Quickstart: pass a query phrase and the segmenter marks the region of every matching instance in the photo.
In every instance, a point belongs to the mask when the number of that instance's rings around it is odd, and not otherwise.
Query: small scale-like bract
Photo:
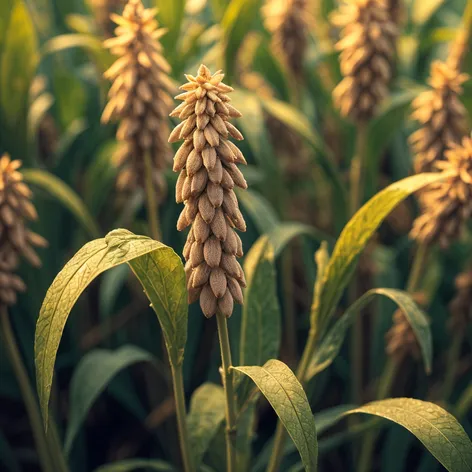
[[[472,268],[463,272],[456,277],[455,284],[456,292],[454,297],[449,306],[449,310],[450,314],[449,319],[449,328],[452,334],[461,336],[468,331],[467,330],[472,322]]]
[[[23,180],[23,176],[19,170],[22,161],[16,160],[11,160],[7,154],[0,158],[0,304],[12,305],[16,303],[17,293],[25,290],[25,284],[15,273],[18,267],[20,257],[24,257],[29,263],[36,267],[41,266],[41,261],[34,248],[47,246],[46,240],[26,227],[27,220],[37,220],[37,212],[31,200],[32,193]]]
[[[343,3],[332,19],[334,25],[342,28],[340,40],[335,47],[341,51],[340,58],[341,72],[344,78],[333,91],[334,100],[342,115],[350,118],[357,123],[370,120],[375,114],[380,104],[389,95],[389,85],[393,72],[393,61],[396,49],[395,44],[398,33],[398,29],[392,17],[387,0],[354,0]]]
[[[120,120],[117,136],[120,146],[115,158],[120,169],[117,180],[117,187],[121,190],[133,190],[137,188],[145,188],[145,158],[149,156],[153,170],[152,179],[157,195],[161,197],[165,190],[165,183],[163,172],[171,163],[171,151],[167,142],[168,130],[168,114],[172,107],[172,99],[169,93],[173,94],[175,89],[168,75],[171,69],[168,63],[162,54],[162,47],[158,39],[165,34],[165,29],[159,29],[155,17],[157,9],[145,9],[141,0],[129,0],[121,16],[111,15],[112,20],[119,25],[115,28],[116,37],[106,40],[104,44],[119,59],[104,73],[105,77],[114,82],[109,92],[109,101],[102,115],[102,121],[106,123],[112,120]]]
[[[303,73],[303,63],[307,47],[308,26],[312,23],[311,19],[310,0],[267,0],[262,9],[262,13],[266,29],[272,33],[272,40],[274,52],[282,55],[284,61],[290,70],[296,77],[300,78]]]
[[[236,164],[246,164],[243,154],[229,139],[242,140],[241,132],[228,120],[242,116],[231,104],[228,95],[233,89],[222,82],[224,75],[220,70],[212,75],[207,66],[201,65],[196,76],[186,75],[189,82],[180,87],[184,92],[175,98],[184,101],[170,115],[174,117],[179,117],[182,121],[170,135],[169,142],[184,141],[174,158],[174,172],[181,172],[176,187],[176,201],[186,205],[177,222],[178,231],[191,226],[183,252],[186,262],[185,266],[190,304],[200,298],[201,309],[207,318],[219,312],[227,317],[232,315],[234,302],[243,303],[241,287],[245,287],[245,277],[237,258],[243,255],[242,243],[235,230],[245,231],[246,225],[240,210],[234,187],[247,188],[246,181]]]
[[[421,194],[421,214],[415,221],[411,233],[411,237],[420,243],[429,245],[437,243],[443,248],[449,247],[451,243],[460,237],[467,222],[472,217],[472,138],[465,136],[460,144],[453,144],[445,154],[446,159],[435,163],[435,169],[451,174],[445,180],[428,186]]]
[[[420,128],[411,135],[410,139],[415,155],[414,167],[417,173],[433,171],[435,161],[444,160],[444,154],[451,144],[460,143],[462,139],[467,133],[467,112],[459,97],[462,93],[462,84],[468,79],[468,75],[460,72],[447,63],[440,61],[434,61],[431,66],[431,72],[428,82],[432,88],[421,93],[413,102],[413,109],[412,118],[420,123]]]

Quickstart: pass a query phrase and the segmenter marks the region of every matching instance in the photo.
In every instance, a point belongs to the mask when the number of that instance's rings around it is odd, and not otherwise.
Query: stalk
[[[149,231],[152,238],[160,242],[161,238],[158,215],[158,207],[156,199],[155,191],[152,179],[152,175],[153,171],[151,157],[149,153],[145,151],[144,155],[145,171],[145,185],[146,201]]]
[[[234,442],[236,435],[236,413],[235,396],[233,382],[232,363],[230,346],[227,323],[226,317],[218,311],[217,316],[217,321],[220,344],[222,364],[222,378],[226,399],[225,415],[226,417],[226,427],[225,431],[226,439],[227,461],[227,472],[236,472],[236,451]]]
[[[42,420],[37,401],[30,383],[26,369],[21,358],[10,321],[7,309],[5,305],[0,305],[0,319],[5,348],[18,383],[30,422],[41,466],[42,472],[55,472],[48,448],[45,432],[42,424]]]
[[[465,337],[465,333],[461,332],[462,333],[452,333],[454,337],[450,348],[448,354],[447,359],[447,363],[446,376],[444,382],[443,393],[442,398],[446,401],[449,399],[452,393],[457,372],[457,366],[461,351],[462,344]]]
[[[175,365],[172,362],[172,378],[175,402],[176,406],[176,412],[180,446],[183,464],[185,472],[194,472],[195,470],[194,465],[190,451],[190,445],[187,424],[187,417],[183,379],[182,362]]]
[[[362,122],[358,124],[357,135],[356,150],[354,158],[351,164],[350,175],[350,213],[351,217],[356,213],[363,203],[363,186],[365,166],[365,160],[367,145],[367,127],[366,123]],[[362,317],[357,316],[354,321],[353,327],[351,333],[351,366],[352,398],[354,403],[359,403],[362,395],[362,366],[363,342]],[[354,277],[349,290],[349,298],[351,304],[357,299],[357,289],[356,278]]]
[[[422,244],[418,246],[410,273],[407,288],[408,293],[413,294],[418,290],[423,272],[427,262],[429,245]],[[393,384],[397,373],[400,362],[390,357],[380,379],[376,397],[377,400],[383,399],[389,396]],[[367,434],[365,439],[362,444],[358,470],[360,472],[370,472],[372,469],[371,465],[377,433],[372,431]]]
[[[467,53],[469,45],[472,28],[472,0],[468,0],[462,19],[462,26],[460,31],[457,35],[455,40],[451,47],[448,60],[451,65],[458,70],[462,69],[463,62]]]

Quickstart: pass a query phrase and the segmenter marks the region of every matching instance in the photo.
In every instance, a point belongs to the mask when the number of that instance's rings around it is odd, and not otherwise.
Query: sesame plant
[[[360,471],[472,472],[472,332],[472,166],[470,53],[472,14],[471,1],[325,0],[5,0],[0,6],[0,334],[1,401],[0,424],[0,471],[117,472],[146,470],[195,472]]]

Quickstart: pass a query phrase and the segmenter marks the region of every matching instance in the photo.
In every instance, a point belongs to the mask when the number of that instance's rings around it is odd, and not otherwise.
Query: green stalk
[[[227,321],[225,316],[218,312],[217,315],[217,320],[222,362],[222,378],[226,401],[225,411],[226,421],[226,427],[225,431],[226,439],[227,461],[227,472],[236,472],[236,450],[235,446],[236,430],[236,412],[235,395],[233,383],[233,378],[231,352],[228,332]]]
[[[363,202],[363,187],[365,168],[365,160],[367,148],[367,127],[366,123],[359,123],[357,130],[357,138],[355,155],[352,161],[350,171],[350,213],[351,217],[358,211]],[[352,399],[355,404],[360,402],[362,394],[362,374],[363,340],[362,317],[356,316],[351,333],[350,353],[351,365]],[[349,289],[349,298],[351,305],[357,298],[357,289],[356,278],[354,277]]]
[[[187,424],[187,417],[183,379],[182,363],[178,363],[175,367],[172,362],[172,378],[175,402],[176,406],[176,412],[180,446],[183,464],[185,472],[194,472],[195,470],[190,449],[190,445]]]
[[[68,472],[69,468],[66,461],[56,424],[50,414],[49,417],[49,421],[47,439],[52,458],[55,465],[55,471],[60,472]]]
[[[148,219],[149,231],[151,237],[155,240],[160,241],[161,237],[158,215],[158,207],[156,199],[156,195],[152,177],[153,173],[152,163],[150,154],[147,151],[144,155],[145,171],[145,184],[146,202]]]
[[[39,407],[32,388],[16,342],[6,306],[1,304],[0,309],[0,319],[5,348],[18,383],[31,425],[34,438],[41,466],[42,472],[56,472],[51,459],[40,412]]]
[[[429,246],[424,244],[420,244],[417,249],[407,285],[407,292],[413,295],[418,290],[425,267],[427,262]],[[399,361],[390,357],[380,379],[376,397],[377,400],[383,399],[389,396],[393,384],[399,367]],[[358,470],[360,472],[369,472],[373,469],[371,467],[377,433],[373,431],[367,434],[362,444]]]
[[[453,391],[457,372],[457,366],[460,356],[462,344],[464,340],[465,336],[465,332],[454,332],[452,341],[447,357],[447,365],[446,374],[444,382],[443,393],[442,397],[446,402],[450,397]]]

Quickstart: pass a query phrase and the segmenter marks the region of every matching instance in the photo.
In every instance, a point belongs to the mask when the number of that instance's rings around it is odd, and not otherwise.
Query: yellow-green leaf
[[[222,423],[225,417],[225,396],[223,388],[218,385],[210,383],[205,383],[196,390],[192,396],[188,418],[188,429],[191,448],[195,462],[195,466],[198,470],[202,462],[204,456],[213,439],[219,430]]]
[[[56,199],[70,211],[91,237],[98,238],[101,232],[95,220],[82,200],[66,183],[54,175],[46,171],[37,169],[24,169],[23,174],[25,181],[32,185],[40,188],[44,191],[48,193]]]
[[[158,16],[161,26],[168,28],[168,31],[161,41],[165,47],[166,51],[170,54],[171,51],[175,51],[176,45],[179,39],[182,21],[184,17],[184,15],[186,0],[154,0],[157,8],[159,9]]]
[[[254,366],[235,367],[236,370],[250,377],[269,402],[295,444],[299,452],[307,472],[316,472],[318,451],[316,428],[314,419],[305,391],[290,368],[280,361],[272,359],[262,367]]]
[[[436,174],[421,174],[413,176],[392,184],[380,192],[371,199],[355,214],[342,231],[335,246],[328,266],[325,273],[322,290],[320,297],[319,306],[315,307],[316,311],[316,320],[323,328],[338,304],[344,290],[351,278],[357,262],[358,258],[370,239],[383,221],[396,206],[410,195],[429,184],[442,180],[446,175]]]
[[[143,286],[161,325],[170,361],[174,365],[183,361],[183,354],[187,333],[187,316],[188,308],[186,299],[185,276],[181,260],[172,249],[161,243],[144,236],[138,236],[126,230],[120,229],[111,232],[104,238],[95,240],[85,245],[66,265],[53,282],[47,293],[38,318],[35,337],[35,354],[37,385],[44,424],[48,424],[48,405],[53,377],[55,360],[65,324],[76,301],[89,284],[101,273],[111,268],[124,263],[130,263],[134,272]]]
[[[373,300],[377,296],[384,296],[389,298],[399,306],[411,326],[419,343],[427,372],[431,372],[432,358],[432,338],[428,320],[425,314],[417,305],[412,298],[410,294],[399,290],[389,289],[372,289],[366,293],[353,304],[348,309],[340,319],[336,322],[323,339],[313,358],[310,363],[307,373],[307,381],[330,365],[338,354],[340,350],[348,329],[354,321],[355,316],[360,314],[361,310]]]
[[[452,415],[437,405],[432,403],[409,398],[396,398],[377,401],[362,406],[349,411],[347,414],[360,413],[378,416],[394,422],[402,426],[416,436],[436,459],[450,472],[472,472],[472,443],[463,428]]]

